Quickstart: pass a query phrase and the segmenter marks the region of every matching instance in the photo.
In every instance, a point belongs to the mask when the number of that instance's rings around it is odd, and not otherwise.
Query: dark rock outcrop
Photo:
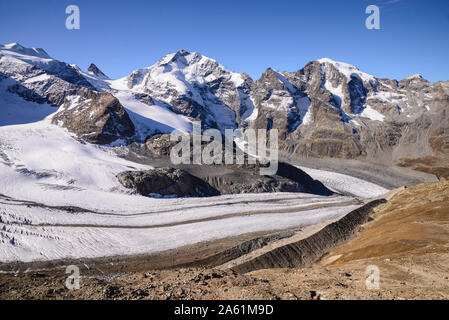
[[[319,180],[315,180],[303,171],[296,167],[287,163],[279,162],[278,165],[278,169],[276,175],[285,178],[287,178],[298,183],[302,184],[304,189],[303,192],[324,195],[330,195],[334,193],[326,187]]]
[[[202,180],[180,169],[168,168],[157,168],[157,169],[145,171],[129,171],[118,174],[117,177],[120,183],[127,188],[132,189],[143,195],[158,194],[164,196],[196,196],[198,197],[219,195],[218,191]]]
[[[274,175],[260,175],[260,164],[252,165],[241,165],[217,166],[215,170],[206,170],[212,173],[204,177],[207,182],[223,194],[254,193],[277,192],[298,192],[318,194],[327,196],[334,193],[327,188],[320,182],[311,178],[311,177],[301,170],[288,164],[280,162],[278,165],[278,172]]]
[[[168,168],[159,168],[147,171],[129,171],[121,173],[117,176],[121,184],[144,195],[152,193],[163,195],[192,196],[213,196],[221,194],[232,194],[278,192],[300,192],[317,194],[326,196],[334,194],[320,182],[313,179],[300,169],[285,163],[279,163],[277,175],[259,175],[259,165],[183,165],[182,169]]]

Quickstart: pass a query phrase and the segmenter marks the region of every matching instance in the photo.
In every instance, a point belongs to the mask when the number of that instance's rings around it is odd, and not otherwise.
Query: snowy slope
[[[175,130],[188,133],[192,131],[192,126],[191,121],[188,117],[174,113],[162,104],[156,105],[158,104],[148,105],[138,100],[132,93],[125,91],[118,91],[113,94],[117,98],[127,111],[136,128],[139,140],[143,141],[150,135],[156,133],[170,133]]]
[[[377,81],[375,77],[371,75],[361,71],[356,67],[353,65],[347,63],[335,61],[331,59],[327,58],[322,58],[317,60],[319,63],[325,66],[329,65],[333,65],[339,72],[345,75],[348,81],[351,80],[352,75],[353,76],[357,76],[361,78],[364,82]]]
[[[5,70],[14,75],[20,75],[24,67],[30,70],[30,66],[38,67],[49,75],[53,75],[73,84],[93,89],[93,86],[80,74],[76,68],[64,62],[59,61],[50,57],[43,49],[37,48],[25,48],[17,43],[11,43],[13,44],[0,45],[0,55],[1,65],[3,65]]]
[[[108,192],[116,188],[118,184],[115,177],[119,172],[131,169],[145,169],[150,167],[140,165],[122,159],[106,148],[102,148],[98,146],[89,144],[83,144],[78,141],[64,129],[50,124],[48,119],[39,122],[23,125],[0,127],[0,149],[2,153],[0,164],[1,187],[2,193],[11,196],[21,198],[25,196],[29,200],[39,200],[44,193],[50,204],[52,198],[63,203],[70,193],[64,191],[77,190],[81,197],[91,196],[80,202],[89,201],[95,199],[95,192],[103,191]],[[47,193],[47,189],[55,190],[57,194]]]
[[[9,78],[0,80],[0,126],[13,125],[35,122],[43,119],[57,110],[55,107],[48,104],[40,104],[23,100],[16,95],[8,91],[7,88],[15,83],[12,79]],[[41,80],[35,79],[37,81]]]
[[[382,187],[373,183],[366,181],[350,176],[342,174],[329,171],[314,169],[303,167],[297,166],[313,178],[322,182],[325,186],[334,191],[344,194],[348,194],[363,198],[374,198],[382,195],[388,192],[389,190]]]

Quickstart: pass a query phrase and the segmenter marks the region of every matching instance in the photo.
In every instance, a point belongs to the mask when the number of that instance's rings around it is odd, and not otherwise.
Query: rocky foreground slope
[[[89,270],[83,268],[82,273],[93,275],[82,279],[80,290],[66,290],[65,285],[65,275],[63,270],[34,272],[14,274],[1,274],[0,279],[0,298],[7,299],[162,299],[430,299],[449,299],[449,254],[447,244],[449,240],[449,181],[442,181],[414,186],[400,191],[386,203],[376,208],[371,221],[366,223],[357,235],[348,242],[332,250],[315,265],[305,268],[265,269],[243,274],[227,271],[191,267],[183,269],[165,270],[136,270],[134,266],[124,264]],[[376,265],[380,271],[380,289],[367,290],[365,282],[368,275],[365,270],[368,265]]]

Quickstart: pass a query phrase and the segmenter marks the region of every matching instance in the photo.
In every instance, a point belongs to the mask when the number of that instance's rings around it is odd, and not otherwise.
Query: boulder
[[[157,194],[163,196],[196,196],[198,197],[219,195],[218,191],[212,187],[206,182],[180,169],[168,168],[156,168],[158,169],[143,171],[130,171],[119,173],[117,177],[120,183],[127,188],[132,189],[143,195]]]

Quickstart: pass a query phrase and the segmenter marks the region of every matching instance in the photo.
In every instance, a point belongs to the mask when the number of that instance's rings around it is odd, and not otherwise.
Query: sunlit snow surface
[[[140,101],[134,97],[132,93],[125,91],[120,91],[113,94],[125,108],[136,128],[137,133],[140,135],[140,140],[144,140],[148,136],[156,132],[165,133],[170,133],[176,130],[183,132],[192,132],[192,125],[190,120],[185,116],[177,114],[167,109],[166,107],[154,104],[150,106]]]
[[[7,90],[7,87],[15,84],[15,82],[11,79],[0,80],[0,126],[23,124],[38,121],[43,119],[57,110],[57,108],[48,104],[40,104],[20,99],[17,95],[12,93]],[[37,81],[37,77],[32,79]]]
[[[379,196],[388,192],[389,190],[370,182],[350,176],[342,174],[329,171],[313,169],[304,167],[297,167],[304,171],[313,178],[322,182],[325,186],[334,191],[344,194],[350,194],[362,198],[370,198]]]
[[[341,216],[358,206],[345,204],[352,199],[344,196],[324,197],[309,194],[287,193],[230,195],[208,198],[155,199],[132,194],[118,184],[115,174],[125,170],[152,169],[117,157],[111,148],[81,143],[64,129],[50,124],[48,119],[31,124],[0,127],[0,194],[16,199],[44,204],[48,206],[77,206],[92,212],[70,212],[54,208],[32,206],[28,203],[12,201],[0,196],[0,261],[26,261],[78,257],[97,257],[110,255],[150,253],[213,239],[218,239],[245,233],[269,230],[279,230],[292,227],[308,225]],[[385,189],[348,176],[312,170],[310,174],[316,178],[321,178],[329,187],[337,186],[361,197],[371,197],[383,193]],[[311,208],[317,204],[324,204],[328,207]]]

